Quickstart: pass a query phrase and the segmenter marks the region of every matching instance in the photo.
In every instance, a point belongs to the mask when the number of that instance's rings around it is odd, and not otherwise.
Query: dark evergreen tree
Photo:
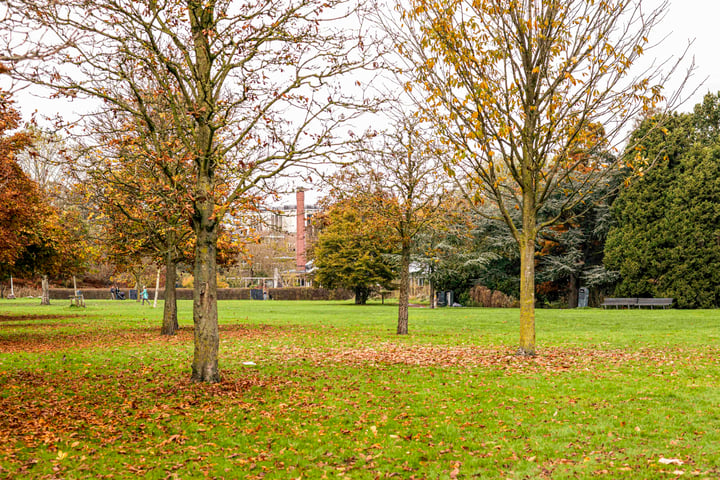
[[[684,156],[677,182],[672,192],[673,202],[667,216],[668,227],[672,235],[672,246],[667,254],[668,267],[658,278],[654,286],[653,296],[674,297],[680,307],[714,308],[720,306],[720,272],[717,267],[720,263],[720,145],[694,149]]]
[[[616,194],[618,185],[623,179],[619,171],[616,175],[608,177],[608,181],[598,185],[585,204],[575,206],[571,211],[564,213],[565,221],[541,232],[539,240],[540,245],[536,269],[537,273],[538,297],[550,303],[558,302],[571,308],[577,307],[580,287],[589,287],[593,299],[598,300],[603,289],[617,281],[618,273],[607,270],[603,264],[603,254],[606,238],[612,222],[609,206]],[[544,214],[550,216],[558,214],[552,208],[552,201]]]
[[[616,296],[673,297],[681,308],[706,308],[720,306],[720,277],[716,269],[720,255],[720,240],[718,226],[720,222],[720,136],[720,104],[718,95],[708,94],[703,103],[696,106],[694,114],[675,114],[663,128],[657,128],[656,119],[651,118],[642,123],[633,135],[642,141],[638,150],[627,154],[644,158],[655,163],[643,176],[633,181],[619,196],[612,209],[617,224],[610,231],[605,249],[605,264],[620,273],[621,279],[615,291]]]

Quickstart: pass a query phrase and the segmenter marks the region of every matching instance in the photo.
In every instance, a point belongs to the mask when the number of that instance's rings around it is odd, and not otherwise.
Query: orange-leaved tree
[[[399,255],[399,298],[397,334],[401,335],[408,334],[408,316],[411,260],[418,251],[420,237],[441,224],[440,211],[449,184],[443,166],[447,151],[436,141],[428,123],[422,121],[420,117],[404,111],[403,105],[398,105],[386,111],[391,122],[387,130],[376,135],[355,164],[357,176],[386,196],[386,202],[377,202],[374,214],[393,230],[397,244],[395,250]]]
[[[142,131],[153,132],[156,118],[144,109],[159,92],[166,112],[191,162],[190,181],[186,186],[191,195],[191,219],[195,240],[193,309],[195,344],[191,380],[216,383],[220,378],[218,359],[219,342],[216,282],[216,255],[218,235],[224,219],[242,198],[299,162],[323,160],[332,151],[345,148],[348,142],[335,136],[337,127],[355,116],[353,109],[366,106],[367,97],[353,100],[333,79],[374,65],[372,37],[360,39],[355,29],[341,20],[355,16],[361,6],[353,0],[312,0],[259,2],[202,0],[133,1],[129,0],[66,0],[8,0],[7,5],[22,27],[33,26],[41,33],[27,40],[31,42],[49,30],[61,45],[72,39],[70,50],[41,62],[14,65],[14,76],[45,85],[70,96],[88,95],[105,101],[146,125]]]
[[[647,13],[639,0],[448,0],[412,0],[400,7],[402,29],[388,28],[409,68],[417,75],[406,86],[429,120],[433,120],[444,143],[456,153],[445,168],[474,206],[490,201],[511,230],[521,256],[520,355],[535,355],[535,258],[538,233],[559,221],[564,221],[622,162],[615,155],[601,155],[620,143],[629,121],[676,98],[662,93],[667,76],[677,70],[678,63],[641,65],[652,44],[649,38],[667,9],[667,1]],[[602,125],[606,134],[597,142],[591,141],[595,124]],[[577,155],[579,143],[594,155]],[[394,26],[390,17],[382,19],[386,26]]]
[[[111,106],[97,113],[91,125],[92,143],[87,140],[80,170],[86,174],[85,193],[99,213],[96,220],[102,227],[102,242],[118,269],[132,274],[139,289],[139,278],[150,262],[165,266],[164,312],[161,335],[173,335],[178,328],[176,283],[178,263],[192,264],[195,244],[192,225],[192,190],[188,188],[192,181],[192,161],[183,142],[178,138],[170,115],[161,95],[156,91],[155,95],[147,94],[143,108],[145,115],[152,118],[153,130],[148,130],[146,123]],[[235,260],[241,248],[236,239],[231,238],[228,227],[220,229],[218,240],[218,260],[220,264],[228,264]],[[240,200],[232,211],[236,215],[256,206]]]
[[[151,120],[153,127],[150,131],[146,123],[110,105],[96,114],[90,127],[92,143],[86,140],[81,169],[86,173],[85,192],[98,213],[96,220],[102,227],[102,240],[107,253],[121,269],[130,272],[143,270],[148,260],[165,268],[164,310],[161,335],[173,335],[178,328],[176,294],[177,266],[180,261],[191,262],[194,243],[191,221],[192,213],[192,200],[189,187],[192,161],[186,147],[175,134],[175,128],[160,95],[147,93],[144,105],[139,106]]]
[[[26,132],[10,133],[19,126],[20,114],[13,106],[13,102],[7,93],[0,91],[0,263],[8,275],[11,266],[17,258],[22,248],[27,241],[27,236],[30,228],[36,222],[40,215],[40,206],[41,202],[37,185],[25,175],[16,160],[17,155],[31,144],[32,139]]]
[[[85,236],[81,225],[72,218],[73,212],[62,210],[54,205],[33,179],[29,178],[16,161],[19,154],[31,147],[34,137],[29,131],[8,134],[19,126],[20,117],[6,93],[0,92],[0,276],[17,275],[42,276],[42,304],[49,304],[49,277],[64,274],[72,275],[82,270],[86,259]]]

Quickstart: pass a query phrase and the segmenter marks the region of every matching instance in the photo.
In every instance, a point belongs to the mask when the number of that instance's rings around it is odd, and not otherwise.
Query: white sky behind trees
[[[686,86],[682,97],[688,99],[677,109],[681,111],[691,111],[707,92],[715,93],[720,91],[720,28],[717,23],[720,16],[720,0],[669,0],[669,9],[660,29],[656,31],[656,41],[665,38],[661,46],[653,51],[650,55],[662,59],[671,56],[675,58],[683,53],[689,42],[694,41],[688,52],[685,67],[694,56],[696,69],[694,75]],[[47,126],[51,124],[42,120],[42,116],[53,117],[58,115],[70,121],[80,113],[93,108],[89,102],[83,101],[70,102],[63,99],[49,100],[47,91],[41,91],[32,86],[15,93],[16,105],[25,119],[29,120],[36,110],[41,126]],[[642,0],[648,11],[661,4],[663,0]],[[317,198],[316,192],[308,191],[308,202],[315,202]],[[666,91],[672,92],[678,85],[666,85]],[[678,70],[676,77],[681,78],[683,72]],[[288,203],[295,201],[288,198]]]
[[[694,95],[687,100],[678,110],[683,111],[691,111],[695,104],[699,103],[707,92],[717,93],[720,89],[720,28],[717,23],[720,18],[720,0],[669,0],[669,9],[658,33],[658,39],[668,35],[661,48],[655,52],[658,57],[665,55],[680,55],[688,43],[694,40],[688,53],[689,57],[695,59],[696,70],[694,75],[686,89],[686,95],[697,89]],[[660,0],[644,0],[649,8],[660,4]],[[669,84],[667,88],[674,88]],[[699,88],[700,82],[704,82]]]

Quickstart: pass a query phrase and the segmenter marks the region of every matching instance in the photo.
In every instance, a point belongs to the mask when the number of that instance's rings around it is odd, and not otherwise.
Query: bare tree
[[[102,0],[98,1],[8,0],[13,13],[36,23],[39,29],[50,31],[62,42],[70,42],[72,48],[50,62],[33,63],[17,71],[19,78],[43,84],[69,96],[90,95],[144,123],[149,135],[156,131],[155,117],[150,114],[146,93],[162,96],[176,133],[192,160],[192,224],[196,238],[194,298],[195,350],[192,366],[192,381],[218,382],[218,327],[216,295],[216,250],[220,222],[246,194],[299,162],[319,160],[346,144],[332,135],[337,126],[353,118],[358,102],[346,96],[334,79],[372,65],[367,55],[372,43],[341,21],[357,14],[359,8],[348,0],[272,0],[267,2],[204,0]]]
[[[663,94],[667,77],[676,71],[679,62],[646,62],[645,57],[652,48],[651,35],[667,10],[667,2],[646,13],[640,0],[452,0],[444,3],[433,0],[411,0],[395,23],[388,15],[382,21],[408,65],[417,75],[408,86],[428,119],[434,121],[443,140],[456,154],[446,167],[469,201],[478,206],[491,201],[510,229],[521,253],[520,354],[535,354],[535,289],[534,276],[536,241],[540,231],[565,218],[619,167],[621,159],[613,155],[629,125],[647,112],[672,104],[678,97]],[[555,201],[552,215],[546,207]]]
[[[443,168],[447,150],[434,140],[428,124],[412,113],[411,107],[398,102],[386,111],[390,124],[386,131],[380,134],[357,165],[361,177],[373,180],[377,188],[387,193],[392,201],[384,203],[386,211],[378,212],[395,231],[399,244],[400,274],[397,334],[408,334],[408,317],[411,256],[417,251],[417,238],[438,223],[437,217],[448,184]]]
[[[67,187],[69,182],[66,173],[67,146],[65,141],[55,133],[32,126],[26,130],[34,139],[33,145],[16,156],[17,163],[39,186],[43,190],[47,192],[61,186]]]

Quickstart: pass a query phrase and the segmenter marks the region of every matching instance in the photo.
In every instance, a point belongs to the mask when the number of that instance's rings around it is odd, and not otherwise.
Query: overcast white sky
[[[694,57],[698,68],[694,80],[694,86],[703,81],[705,82],[694,97],[683,106],[682,110],[692,109],[694,104],[701,100],[704,93],[720,91],[720,26],[717,22],[720,18],[720,0],[669,0],[669,12],[657,33],[659,38],[668,35],[667,39],[663,42],[662,49],[655,52],[658,57],[681,54],[689,41],[695,39],[689,54]],[[33,98],[30,91],[25,91],[17,95],[18,104],[24,116],[28,117],[36,108],[41,114],[52,115],[59,113],[70,115],[74,109],[83,108],[77,104],[68,104],[64,102]],[[642,0],[648,9],[658,6],[663,0]]]
[[[697,70],[691,86],[704,81],[697,93],[679,109],[684,111],[691,110],[694,105],[702,100],[703,96],[708,92],[720,92],[720,27],[718,23],[720,16],[720,0],[669,0],[670,6],[668,14],[661,27],[669,36],[663,44],[667,54],[680,54],[688,42],[694,39],[689,55],[694,56]],[[650,6],[658,4],[659,0],[645,1]]]
[[[690,41],[694,40],[689,53],[689,57],[694,57],[697,68],[695,75],[686,89],[686,96],[690,94],[700,83],[704,82],[693,96],[686,101],[678,110],[689,111],[698,103],[707,92],[720,92],[720,26],[717,22],[720,18],[720,0],[669,0],[669,11],[657,33],[659,39],[668,35],[661,48],[655,51],[655,56],[662,58],[671,55],[680,55]],[[17,104],[25,118],[29,118],[35,109],[42,115],[52,116],[59,114],[67,118],[73,117],[73,112],[88,107],[79,102],[69,104],[64,101],[51,101],[32,96],[32,90],[28,89],[16,95]],[[660,4],[664,0],[643,0],[643,6],[650,10]],[[314,194],[308,191],[309,201],[315,201]],[[676,86],[668,85],[668,89],[672,90]]]

